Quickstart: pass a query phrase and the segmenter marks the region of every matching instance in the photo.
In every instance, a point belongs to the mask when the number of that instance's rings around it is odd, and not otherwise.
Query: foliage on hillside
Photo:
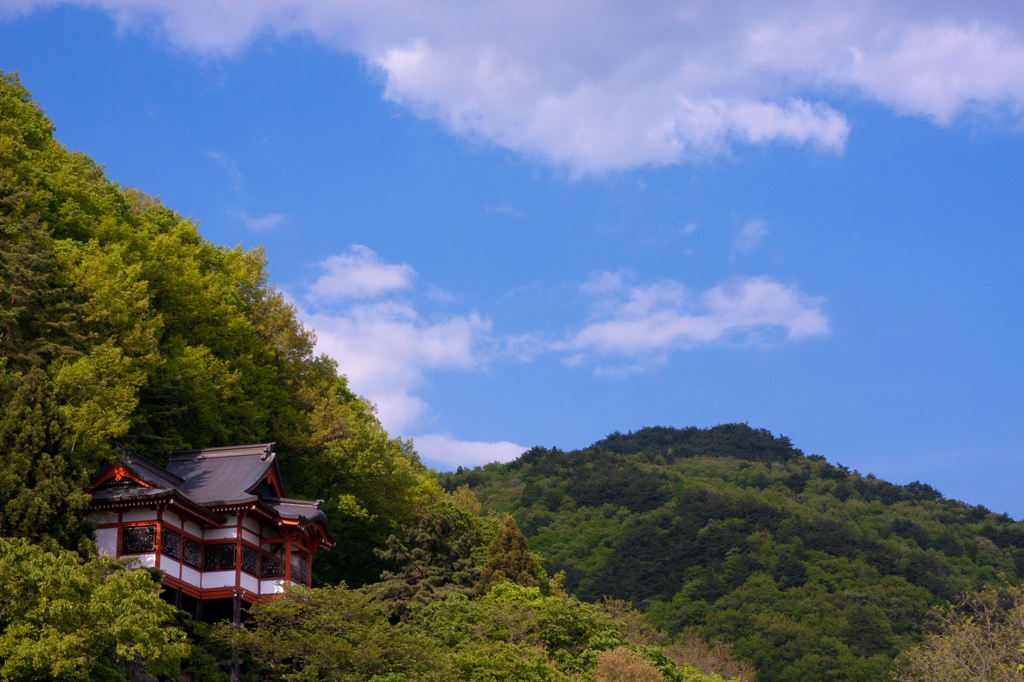
[[[244,654],[248,671],[259,680],[317,680],[395,682],[501,681],[506,682],[583,682],[590,679],[630,679],[608,676],[608,654],[629,660],[627,664],[647,674],[641,679],[674,682],[723,682],[718,675],[704,675],[684,663],[676,664],[661,647],[634,642],[625,635],[623,626],[600,607],[563,594],[542,595],[541,590],[504,581],[476,600],[457,593],[414,610],[408,619],[393,624],[383,617],[366,591],[353,591],[344,587],[313,589],[294,587],[282,598],[254,606],[246,629],[237,629],[225,624],[220,629],[221,640]]]
[[[81,152],[70,152],[53,139],[54,128],[14,74],[0,74],[0,317],[0,532],[89,552],[88,528],[79,521],[84,498],[77,492],[97,465],[113,457],[115,441],[159,461],[167,450],[276,441],[291,495],[323,499],[333,528],[347,540],[315,567],[317,581],[362,583],[377,578],[382,566],[372,553],[438,495],[437,487],[408,442],[390,438],[377,421],[371,405],[351,392],[333,360],[313,353],[315,337],[297,321],[294,308],[268,282],[263,249],[217,247],[199,235],[197,223],[162,205],[159,199],[109,181],[101,168]]]
[[[82,562],[76,554],[66,551],[48,552],[21,539],[0,539],[0,650],[0,680],[121,680],[123,663],[141,661],[151,674],[175,675],[192,651],[183,631],[173,627],[174,609],[158,596],[160,586],[146,570],[125,571],[118,562],[107,559]]]
[[[1024,573],[1024,523],[943,497],[926,484],[895,485],[804,454],[784,438],[740,424],[704,429],[647,428],[632,434],[614,434],[587,449],[569,452],[535,447],[514,462],[441,475],[444,488],[469,484],[486,510],[512,514],[550,571],[566,571],[565,588],[588,602],[608,596],[641,604],[652,622],[674,634],[693,627],[705,636],[729,640],[738,656],[756,665],[762,682],[826,679],[872,682],[888,679],[896,656],[919,641],[921,624],[930,607],[1003,580],[1016,585]]]

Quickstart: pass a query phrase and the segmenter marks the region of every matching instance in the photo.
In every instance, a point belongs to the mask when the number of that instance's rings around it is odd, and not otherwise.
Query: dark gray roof
[[[248,491],[257,484],[276,463],[276,456],[273,450],[273,443],[171,452],[168,457],[167,470],[182,479],[179,489],[191,499],[201,504],[210,505],[248,502],[257,499]]]
[[[283,518],[297,521],[304,523],[321,522],[325,528],[329,528],[326,515],[322,509],[322,500],[310,501],[285,498],[261,498],[262,502],[273,509]],[[332,540],[336,539],[329,529],[326,531]]]

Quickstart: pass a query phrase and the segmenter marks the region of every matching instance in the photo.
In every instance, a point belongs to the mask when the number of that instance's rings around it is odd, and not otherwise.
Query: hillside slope
[[[962,592],[1005,581],[1016,585],[1024,574],[1024,524],[984,508],[946,499],[926,484],[895,485],[804,454],[786,439],[739,423],[704,429],[647,428],[631,434],[615,433],[580,451],[533,448],[514,462],[441,475],[440,483],[449,490],[468,483],[486,509],[512,513],[550,572],[565,570],[567,588],[587,601],[610,596],[641,604],[655,624],[675,633],[690,626],[735,643],[735,652],[757,666],[761,682],[817,680],[886,681],[895,656],[916,641],[927,609]]]
[[[375,416],[371,405],[350,391],[334,360],[314,353],[315,335],[298,321],[295,310],[268,281],[264,250],[217,246],[201,236],[196,223],[140,191],[118,185],[85,153],[69,151],[54,138],[54,126],[14,73],[0,73],[0,333],[0,534],[87,551],[90,533],[80,513],[87,500],[79,493],[89,473],[116,457],[115,442],[159,462],[168,450],[275,441],[291,495],[323,500],[333,529],[347,541],[315,564],[315,579],[332,584],[343,578],[353,586],[377,579],[383,566],[372,552],[405,524],[439,491],[407,441],[389,437]]]

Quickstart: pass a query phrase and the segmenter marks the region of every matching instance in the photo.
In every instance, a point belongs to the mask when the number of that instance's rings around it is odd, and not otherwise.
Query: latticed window
[[[203,554],[202,547],[198,542],[186,537],[183,544],[183,563],[197,569],[201,568]]]
[[[208,571],[221,570],[229,570],[235,568],[235,560],[236,544],[227,544],[209,545],[205,547],[204,558],[204,570]]]
[[[274,555],[262,555],[262,577],[267,578],[284,577],[284,565],[279,552]]]
[[[258,552],[248,547],[244,546],[242,548],[242,563],[241,567],[243,571],[255,576],[259,576],[260,572],[260,556]]]
[[[176,559],[180,558],[181,550],[181,535],[164,527],[161,537],[161,552],[168,556]]]
[[[122,528],[121,554],[132,554],[153,552],[155,543],[156,530],[155,526],[136,526]]]

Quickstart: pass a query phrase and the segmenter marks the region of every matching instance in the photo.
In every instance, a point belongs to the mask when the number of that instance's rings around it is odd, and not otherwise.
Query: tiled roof
[[[213,505],[248,502],[254,498],[250,491],[277,463],[272,443],[264,444],[170,452],[166,470],[184,480],[179,489],[192,500],[205,505]]]

